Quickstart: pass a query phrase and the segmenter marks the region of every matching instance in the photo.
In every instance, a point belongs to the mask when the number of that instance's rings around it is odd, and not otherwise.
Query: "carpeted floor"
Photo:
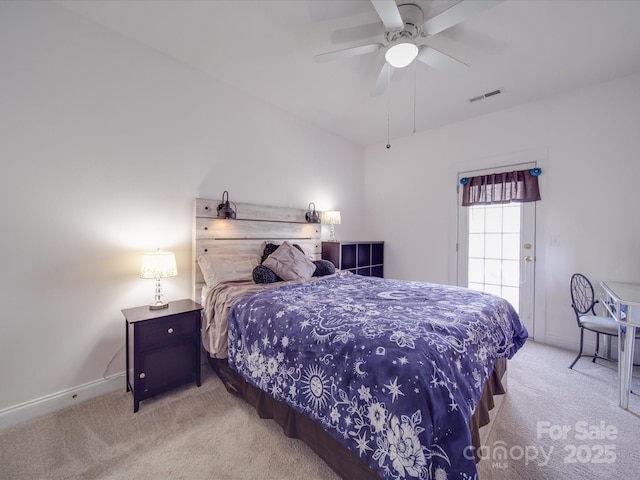
[[[202,387],[187,386],[143,402],[138,413],[133,414],[131,395],[122,390],[0,432],[0,479],[187,479],[192,480],[279,479],[332,480],[338,477],[302,443],[285,437],[273,421],[260,419],[248,405],[227,393],[217,378],[205,367]],[[573,371],[567,368],[575,354],[556,348],[529,342],[509,364],[509,389],[482,454],[485,458],[478,466],[480,480],[635,478],[640,477],[640,396],[632,393],[628,412],[617,407],[617,376],[614,364],[592,364],[589,359],[581,359]],[[633,387],[640,393],[640,378],[634,378]]]
[[[509,363],[508,391],[496,422],[486,443],[478,470],[481,480],[497,479],[512,480],[640,478],[640,396],[631,394],[628,411],[618,408],[617,365],[606,361],[591,362],[589,358],[581,358],[572,371],[568,368],[576,353],[527,341],[526,345]],[[640,372],[636,371],[633,383],[636,392],[640,392]],[[506,457],[500,457],[506,448]]]

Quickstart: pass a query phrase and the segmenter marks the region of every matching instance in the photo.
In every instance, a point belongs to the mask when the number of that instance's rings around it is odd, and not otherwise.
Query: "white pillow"
[[[311,278],[317,266],[303,253],[286,240],[261,264],[270,269],[284,280],[307,280]]]
[[[261,258],[256,255],[232,255],[204,254],[197,257],[206,285],[212,286],[224,281],[251,280],[253,268],[259,264]]]

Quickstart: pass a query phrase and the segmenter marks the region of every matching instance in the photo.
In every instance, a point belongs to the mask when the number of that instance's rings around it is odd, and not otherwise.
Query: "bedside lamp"
[[[161,282],[161,278],[169,277],[177,275],[177,269],[175,255],[171,252],[162,252],[159,250],[155,252],[144,253],[142,259],[142,264],[140,274],[140,278],[145,279],[156,279],[155,294],[155,303],[149,306],[149,309],[154,310],[168,307],[168,303],[164,303]]]
[[[334,225],[341,223],[341,216],[339,211],[327,211],[323,212],[322,219],[322,223],[330,225],[330,236],[329,241],[335,242],[337,241],[335,237]]]

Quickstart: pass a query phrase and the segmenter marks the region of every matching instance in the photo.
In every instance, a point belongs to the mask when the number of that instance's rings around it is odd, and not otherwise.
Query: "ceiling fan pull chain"
[[[391,68],[387,68],[387,140],[386,149],[390,149],[391,145],[390,144],[390,95],[391,87],[390,80],[391,72]]]
[[[414,88],[413,117],[413,134],[417,133],[416,132],[416,111],[417,83],[417,65],[415,61],[413,66],[414,70]]]

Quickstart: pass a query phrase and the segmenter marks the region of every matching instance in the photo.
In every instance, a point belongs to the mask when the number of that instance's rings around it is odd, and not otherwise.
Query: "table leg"
[[[634,351],[635,327],[628,325],[620,325],[619,337],[619,345],[620,351],[618,365],[619,387],[619,406],[627,410],[629,400],[633,361]]]

